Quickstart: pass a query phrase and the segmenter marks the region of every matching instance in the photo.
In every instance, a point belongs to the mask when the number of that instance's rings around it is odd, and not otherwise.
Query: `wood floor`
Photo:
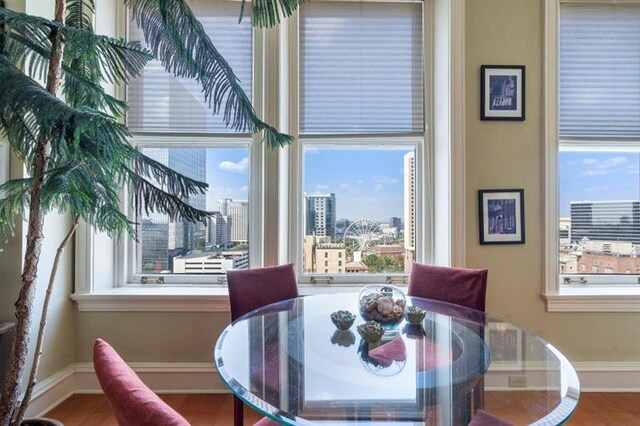
[[[580,397],[580,401],[577,410],[566,425],[572,426],[584,425],[589,426],[640,426],[640,393],[583,393]],[[183,415],[193,426],[202,425],[227,426],[233,425],[233,400],[231,395],[182,395],[161,395],[162,399]],[[115,420],[106,401],[102,395],[74,395],[46,415],[61,421],[67,426],[98,426],[117,425]],[[510,409],[502,406],[498,395],[487,395],[485,401],[486,406],[490,405],[501,411]],[[245,408],[245,425],[250,425],[259,420],[260,416],[249,408]],[[511,410],[515,412],[522,410],[517,406],[512,406]]]

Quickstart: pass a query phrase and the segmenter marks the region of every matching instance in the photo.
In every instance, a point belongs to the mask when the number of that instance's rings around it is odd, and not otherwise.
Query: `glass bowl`
[[[362,317],[367,321],[377,321],[384,329],[392,329],[402,322],[405,314],[406,300],[404,293],[399,288],[388,285],[371,285],[366,287],[359,293],[359,310]]]

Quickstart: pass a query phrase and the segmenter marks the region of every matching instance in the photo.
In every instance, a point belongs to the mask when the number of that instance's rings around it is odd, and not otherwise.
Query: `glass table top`
[[[574,368],[559,351],[539,337],[510,323],[473,310],[442,302],[406,296],[407,305],[421,306],[428,313],[420,325],[412,325],[405,321],[387,331],[379,343],[366,343],[357,332],[357,326],[365,321],[359,314],[357,293],[338,293],[303,297],[266,306],[241,317],[222,332],[215,346],[214,358],[220,376],[233,392],[248,404],[265,415],[284,424],[300,425],[311,424],[450,425],[467,424],[479,408],[512,424],[562,424],[573,413],[579,397],[579,383]],[[348,310],[357,316],[350,330],[338,331],[329,316],[337,310]]]

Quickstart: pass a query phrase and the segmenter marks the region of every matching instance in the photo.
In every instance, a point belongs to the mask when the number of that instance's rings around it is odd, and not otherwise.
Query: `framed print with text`
[[[525,120],[525,66],[482,65],[481,68],[481,120],[508,120],[521,121]]]
[[[525,244],[524,218],[524,189],[489,189],[489,190],[478,190],[480,244]]]

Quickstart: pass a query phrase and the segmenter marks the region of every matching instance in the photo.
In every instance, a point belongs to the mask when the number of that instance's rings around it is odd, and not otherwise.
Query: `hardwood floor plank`
[[[640,393],[582,393],[575,413],[566,424],[570,426],[640,426]],[[159,396],[182,415],[194,426],[229,426],[233,424],[233,397],[228,394],[168,394]],[[117,423],[105,398],[100,394],[77,394],[71,396],[45,416],[62,421],[66,426],[116,426]],[[532,407],[527,404],[527,392],[522,392],[519,398],[512,392],[509,398],[504,398],[505,393],[497,392],[487,392],[485,396],[485,407],[489,412],[499,413],[507,420],[517,425],[527,423],[521,419],[529,413],[536,412],[543,409],[542,407]],[[245,417],[245,425],[250,426],[262,417],[247,406],[244,411]]]

